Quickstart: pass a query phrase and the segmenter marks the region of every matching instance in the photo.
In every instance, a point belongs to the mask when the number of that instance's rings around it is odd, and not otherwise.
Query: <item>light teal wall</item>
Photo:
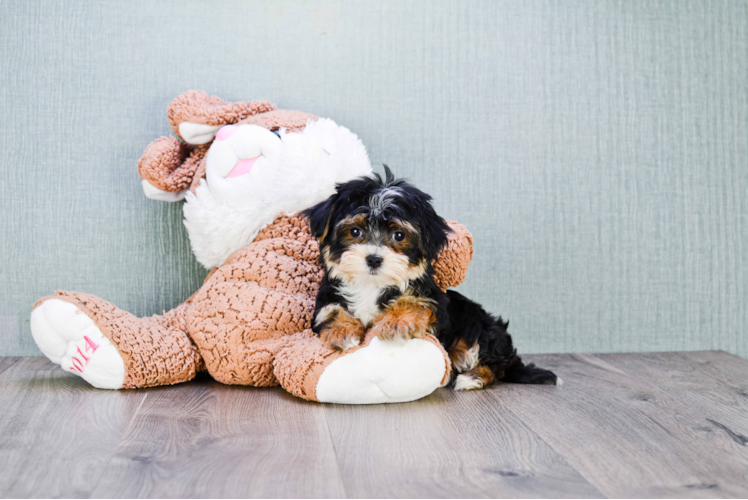
[[[177,305],[197,288],[205,274],[191,256],[179,206],[146,200],[135,171],[138,158],[150,140],[171,133],[165,118],[165,105],[181,92],[195,87],[231,100],[268,99],[281,106],[331,117],[360,134],[375,163],[385,162],[435,196],[440,213],[471,228],[477,253],[462,291],[507,318],[523,352],[596,352],[722,349],[748,357],[748,3],[728,0],[616,1],[407,1],[249,2],[71,1],[0,1],[0,355],[37,355],[27,322],[34,300],[59,288],[95,293],[141,316]]]

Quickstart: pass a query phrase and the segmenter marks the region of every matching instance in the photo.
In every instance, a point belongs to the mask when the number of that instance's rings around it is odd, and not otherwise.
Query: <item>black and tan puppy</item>
[[[313,328],[332,348],[345,350],[358,345],[368,329],[373,328],[381,339],[409,339],[427,332],[434,334],[448,351],[455,374],[454,388],[458,390],[480,389],[496,381],[535,384],[556,384],[562,382],[552,372],[522,363],[514,348],[505,322],[490,315],[480,306],[454,291],[443,292],[434,282],[432,262],[447,241],[448,226],[431,206],[431,197],[403,180],[396,180],[385,165],[386,176],[384,180],[378,175],[357,179],[337,186],[337,192],[325,201],[305,211],[313,233],[320,243],[320,257],[326,272],[317,297]]]

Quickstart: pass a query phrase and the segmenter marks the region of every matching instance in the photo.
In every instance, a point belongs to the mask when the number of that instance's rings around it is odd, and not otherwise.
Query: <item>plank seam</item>
[[[334,453],[337,468],[338,472],[338,476],[345,496],[345,498],[351,498],[346,488],[345,483],[343,480],[343,474],[341,469],[340,462],[338,455],[338,451],[335,446],[335,442],[332,435],[327,417],[326,410],[328,405],[323,403],[323,416],[325,421],[325,425],[328,431],[328,437]]]

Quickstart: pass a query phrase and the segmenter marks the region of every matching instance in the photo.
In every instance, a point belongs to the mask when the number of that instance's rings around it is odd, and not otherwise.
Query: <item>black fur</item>
[[[448,290],[445,294],[447,298],[447,312],[441,320],[438,337],[446,350],[454,347],[461,338],[469,345],[479,343],[479,362],[490,368],[498,381],[529,384],[556,384],[557,376],[550,371],[536,367],[532,364],[524,365],[513,345],[512,338],[508,331],[508,322],[504,322],[501,317],[497,318],[486,312],[483,307],[453,290]]]
[[[409,283],[409,292],[414,296],[431,299],[435,305],[436,323],[436,335],[446,350],[451,350],[462,339],[470,346],[479,343],[479,363],[492,371],[496,379],[508,382],[530,384],[556,384],[558,378],[550,371],[524,364],[517,353],[507,329],[508,324],[486,312],[481,306],[455,291],[443,292],[436,284],[431,263],[447,243],[448,225],[433,209],[430,196],[401,179],[396,179],[385,164],[385,180],[376,174],[371,177],[364,177],[338,185],[336,193],[326,200],[302,213],[308,218],[312,234],[320,240],[320,249],[325,250],[334,259],[345,249],[339,244],[335,230],[336,224],[347,217],[365,213],[368,223],[386,225],[388,220],[395,219],[406,221],[418,228],[420,242],[405,252],[411,262],[415,263],[425,258],[428,264],[423,274]],[[321,284],[316,301],[315,316],[326,305],[335,303],[347,308],[347,301],[338,291],[341,282],[326,275]],[[396,188],[399,194],[396,201],[380,212],[373,213],[370,204],[371,197],[385,188]],[[402,294],[397,286],[381,289],[378,303],[381,308],[396,300]],[[319,333],[320,325],[314,325],[313,329]],[[321,264],[325,264],[321,251]]]
[[[447,235],[450,229],[443,219],[437,215],[431,204],[432,197],[401,179],[395,179],[388,166],[384,165],[386,175],[384,180],[379,174],[374,174],[370,177],[362,177],[336,186],[336,192],[326,200],[302,212],[308,218],[312,234],[320,240],[321,246],[332,244],[334,239],[332,228],[335,222],[341,220],[345,217],[369,212],[368,201],[374,193],[384,188],[392,188],[401,191],[404,195],[398,198],[398,203],[379,213],[375,218],[383,224],[392,218],[406,220],[419,228],[423,238],[422,247],[416,250],[423,252],[413,256],[414,259],[423,255],[431,262],[447,242]]]

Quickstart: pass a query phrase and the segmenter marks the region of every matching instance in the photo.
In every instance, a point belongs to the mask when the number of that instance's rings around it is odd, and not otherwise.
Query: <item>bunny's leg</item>
[[[277,385],[272,364],[276,354],[284,345],[288,336],[309,328],[314,308],[314,300],[320,278],[317,244],[306,231],[294,225],[295,218],[285,218],[282,223],[266,228],[258,238],[272,237],[254,242],[233,254],[207,278],[200,290],[193,296],[188,315],[189,334],[201,351],[207,368],[213,378],[225,384],[263,386]],[[294,234],[293,238],[278,236],[289,232]]]
[[[107,389],[136,388],[174,384],[192,379],[204,366],[196,347],[186,334],[186,303],[163,315],[146,318],[138,318],[95,296],[71,292],[58,292],[37,302],[31,314],[31,330],[35,341],[45,355],[68,372],[79,376],[95,387]]]

